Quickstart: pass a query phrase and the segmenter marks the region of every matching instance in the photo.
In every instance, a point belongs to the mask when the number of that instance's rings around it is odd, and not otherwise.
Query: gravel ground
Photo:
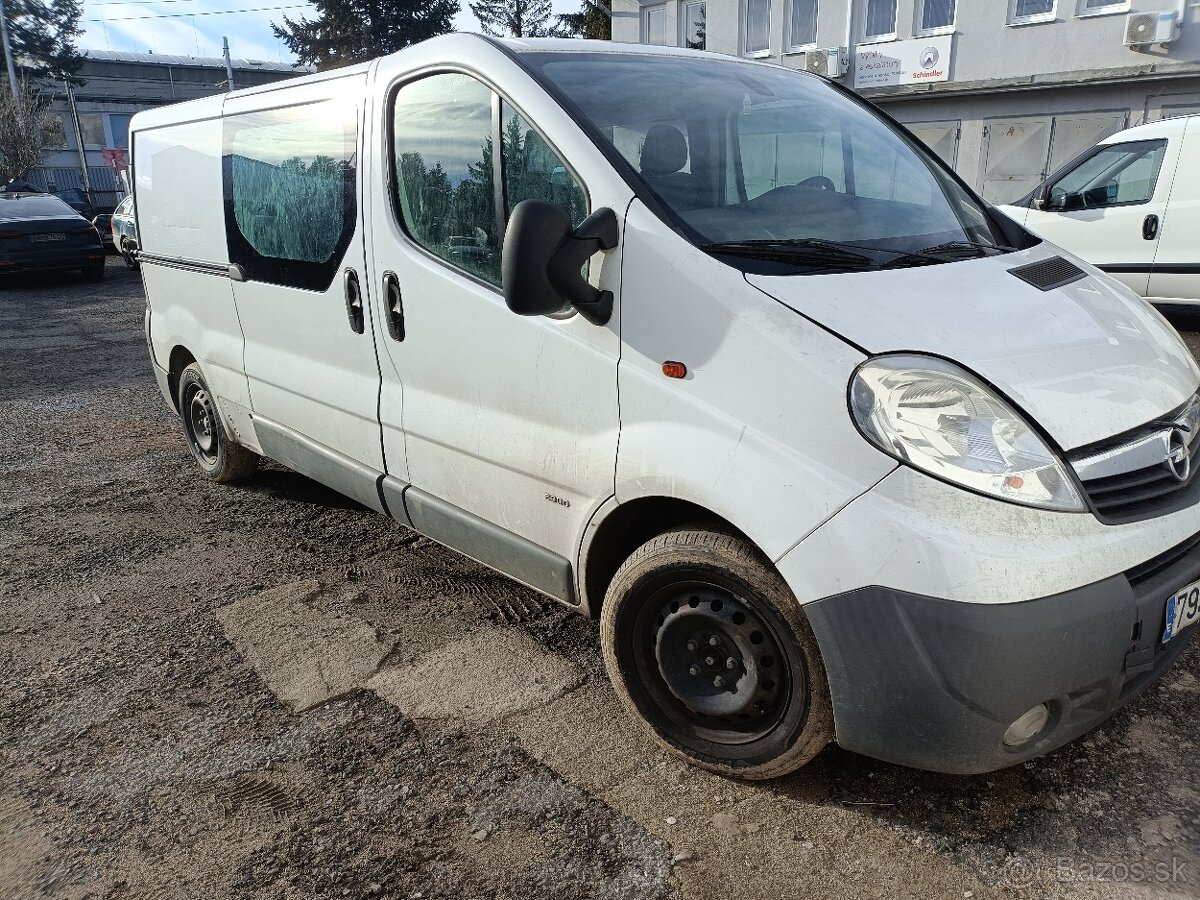
[[[34,278],[0,287],[0,764],[0,897],[124,898],[128,897],[733,898],[1200,897],[1200,643],[1162,681],[1101,729],[1047,758],[988,776],[952,779],[879,763],[831,747],[800,774],[761,786],[722,780],[660,755],[621,714],[604,679],[595,625],[293,473],[269,465],[242,486],[222,487],[201,479],[153,382],[141,329],[143,298],[139,279],[114,258],[103,283]]]

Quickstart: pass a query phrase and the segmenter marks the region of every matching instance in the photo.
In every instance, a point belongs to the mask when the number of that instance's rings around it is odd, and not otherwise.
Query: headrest
[[[679,129],[671,125],[659,124],[651,127],[644,140],[640,157],[640,169],[643,174],[654,175],[665,175],[677,172],[686,164],[688,151],[685,137]]]

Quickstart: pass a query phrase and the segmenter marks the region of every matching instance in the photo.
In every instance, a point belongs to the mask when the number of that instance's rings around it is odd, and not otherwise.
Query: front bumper
[[[949,601],[872,586],[812,603],[805,607],[825,660],[834,708],[837,742],[845,748],[891,762],[945,773],[976,774],[1012,765],[1054,750],[1104,721],[1149,686],[1186,648],[1198,628],[1190,627],[1163,646],[1165,599],[1176,589],[1200,577],[1200,541],[1193,541],[1162,556],[1150,572],[1140,569],[1071,591],[1022,603],[986,605]],[[1011,749],[1002,740],[1011,722],[1041,702],[1050,706],[1050,722],[1029,744]]]
[[[822,652],[833,701],[837,742],[848,749],[899,764],[956,774],[982,773],[1048,753],[1107,719],[1162,674],[1194,638],[1195,625],[1162,646],[1167,597],[1200,576],[1200,505],[1130,526],[1104,526],[1091,515],[1054,513],[1018,507],[970,494],[902,467],[787,554],[778,564],[798,597],[821,597],[804,605]],[[1013,721],[1041,702],[1051,707],[1050,722],[1036,739],[1013,750],[1001,738]]]

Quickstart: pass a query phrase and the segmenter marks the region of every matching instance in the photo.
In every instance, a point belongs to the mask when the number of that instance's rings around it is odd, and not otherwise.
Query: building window
[[[863,34],[864,40],[887,40],[895,37],[896,27],[897,0],[866,0],[863,10]]]
[[[109,114],[109,125],[112,142],[111,146],[115,148],[128,148],[128,139],[129,127],[132,116],[131,114]]]
[[[744,53],[751,56],[764,56],[769,55],[770,40],[769,42],[771,10],[770,0],[744,0],[743,18],[744,26]]]
[[[52,113],[51,116],[54,127],[47,146],[49,148],[62,148],[68,146],[67,132],[65,126],[65,120],[63,114],[59,113]]]
[[[104,127],[103,114],[97,113],[79,113],[78,117],[83,146],[107,147]]]
[[[355,159],[357,139],[356,111],[337,100],[231,116],[225,119],[224,182],[229,260],[243,267],[249,280],[319,291],[328,291],[354,231],[357,216]]]
[[[1128,12],[1131,5],[1129,0],[1080,0],[1077,15],[1081,17]]]
[[[788,31],[786,39],[786,44],[789,50],[798,50],[816,44],[818,0],[791,0],[789,13],[787,21]]]
[[[665,4],[645,7],[641,10],[641,41],[646,44],[667,45],[669,42],[667,38],[667,12]]]
[[[927,34],[952,30],[955,24],[956,6],[956,0],[924,0],[920,5],[920,18],[918,24],[918,31],[923,34]]]
[[[681,44],[689,49],[702,50],[706,49],[706,2],[684,2],[683,7],[682,26],[683,30]]]
[[[1011,0],[1009,24],[1025,24],[1050,21],[1054,19],[1056,10],[1056,0]]]

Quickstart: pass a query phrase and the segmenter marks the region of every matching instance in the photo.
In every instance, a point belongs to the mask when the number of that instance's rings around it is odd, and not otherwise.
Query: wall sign
[[[949,81],[952,56],[953,35],[941,36],[855,47],[854,59],[854,85],[856,89]]]

